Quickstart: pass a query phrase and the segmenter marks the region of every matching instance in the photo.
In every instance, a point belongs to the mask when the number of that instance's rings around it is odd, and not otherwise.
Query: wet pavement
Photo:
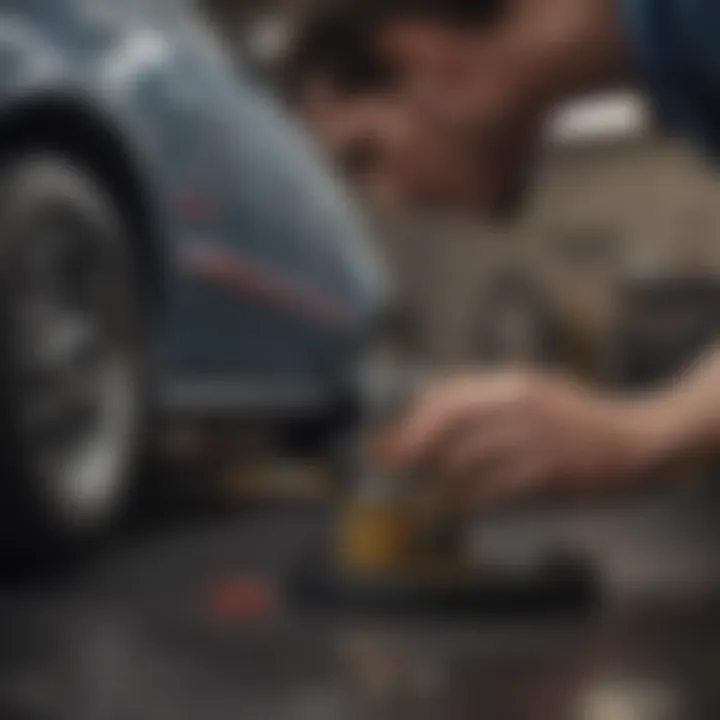
[[[133,534],[82,567],[46,580],[6,580],[0,593],[0,717],[4,719],[93,720],[219,720],[227,718],[307,720],[403,719],[564,720],[717,720],[720,713],[720,606],[710,601],[679,605],[654,603],[610,610],[591,622],[521,622],[511,626],[488,623],[374,623],[302,618],[282,603],[277,584],[317,540],[323,521],[323,511],[306,507],[248,511],[232,516],[196,518]]]

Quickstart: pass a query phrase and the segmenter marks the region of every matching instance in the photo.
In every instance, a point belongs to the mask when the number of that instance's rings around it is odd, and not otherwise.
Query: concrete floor
[[[720,615],[707,598],[688,602],[649,602],[613,607],[593,623],[454,624],[450,623],[388,625],[301,619],[283,605],[275,585],[318,538],[324,514],[315,508],[247,511],[233,516],[165,520],[121,540],[90,563],[44,581],[5,580],[0,595],[0,718],[16,719],[161,720],[279,719],[288,720],[418,719],[557,720],[716,720],[720,715],[720,691],[716,683],[720,657]],[[268,591],[257,605],[238,604],[237,588],[247,587],[248,577]]]

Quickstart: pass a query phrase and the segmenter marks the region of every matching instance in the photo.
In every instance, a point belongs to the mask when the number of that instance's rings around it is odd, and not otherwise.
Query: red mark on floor
[[[219,580],[212,583],[208,591],[207,604],[207,609],[212,618],[226,622],[241,622],[249,620],[268,617],[276,614],[279,605],[276,589],[273,584],[264,579],[239,577]]]

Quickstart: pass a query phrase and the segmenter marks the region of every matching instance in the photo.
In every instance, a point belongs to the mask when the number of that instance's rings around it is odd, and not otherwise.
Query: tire
[[[145,371],[146,336],[138,261],[133,254],[128,227],[102,184],[82,167],[57,155],[39,154],[18,159],[0,175],[0,478],[0,540],[0,555],[14,555],[16,551],[55,555],[57,550],[75,550],[106,533],[129,509],[147,414]]]

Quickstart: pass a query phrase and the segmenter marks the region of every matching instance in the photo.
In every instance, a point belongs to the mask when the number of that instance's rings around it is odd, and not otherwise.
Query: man
[[[558,103],[583,93],[637,83],[648,89],[667,128],[688,134],[711,153],[720,148],[720,4],[715,0],[356,0],[317,11],[301,31],[287,69],[294,100],[311,126],[339,160],[379,201],[392,206],[456,206],[497,218],[512,216],[523,196],[546,114]],[[632,488],[661,476],[668,465],[712,456],[720,446],[720,356],[710,355],[677,384],[637,397],[602,396],[566,379],[516,371],[452,378],[429,389],[397,432],[388,459],[399,467],[426,466],[477,503],[504,502],[530,494],[584,495]]]

